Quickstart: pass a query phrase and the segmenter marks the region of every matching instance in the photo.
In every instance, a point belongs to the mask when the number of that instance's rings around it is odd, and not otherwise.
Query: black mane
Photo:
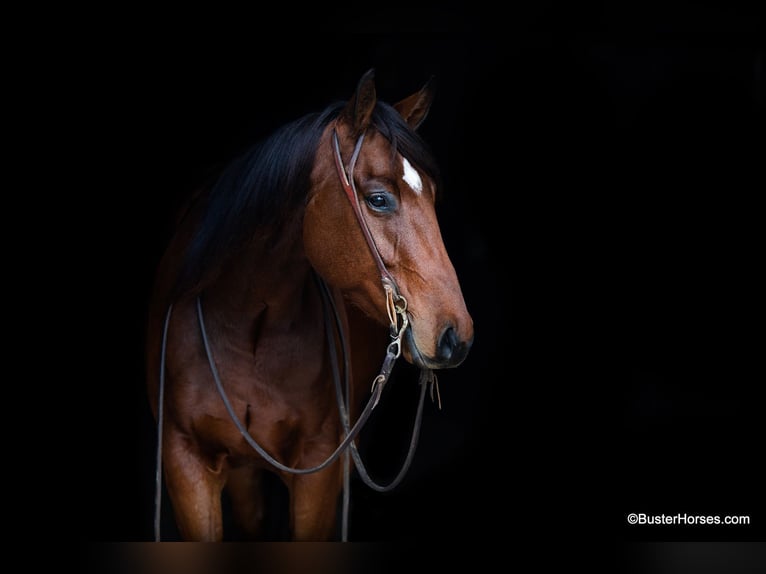
[[[217,180],[197,201],[198,205],[192,208],[198,215],[193,218],[195,227],[181,264],[174,291],[175,297],[197,289],[208,279],[208,274],[218,269],[252,237],[256,229],[278,230],[281,223],[298,209],[305,200],[310,186],[310,176],[320,138],[327,125],[338,116],[345,104],[338,101],[321,112],[306,115],[278,129],[268,138],[251,148],[231,162],[221,173]],[[392,143],[392,147],[439,184],[437,166],[427,146],[420,136],[410,129],[393,106],[378,101],[372,116],[372,125]]]

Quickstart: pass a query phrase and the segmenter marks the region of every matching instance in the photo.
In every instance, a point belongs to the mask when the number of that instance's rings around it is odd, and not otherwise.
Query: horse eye
[[[373,210],[381,212],[387,212],[392,211],[395,207],[395,203],[392,198],[391,199],[388,193],[377,192],[369,195],[365,198],[367,203]]]

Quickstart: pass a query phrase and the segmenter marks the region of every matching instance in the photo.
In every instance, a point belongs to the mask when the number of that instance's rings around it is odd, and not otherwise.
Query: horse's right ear
[[[434,98],[435,88],[435,83],[433,75],[426,83],[421,90],[398,102],[393,106],[400,114],[411,129],[416,130],[427,116]]]
[[[374,69],[370,69],[360,78],[355,92],[340,115],[343,120],[349,124],[355,137],[359,135],[366,130],[370,123],[371,116],[376,103],[376,93],[374,81]]]

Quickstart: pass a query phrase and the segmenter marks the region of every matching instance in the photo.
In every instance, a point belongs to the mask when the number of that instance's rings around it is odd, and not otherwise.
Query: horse
[[[373,68],[361,76],[350,98],[290,121],[228,163],[216,180],[193,195],[181,210],[157,269],[148,312],[146,344],[147,390],[158,433],[156,510],[163,478],[180,536],[185,541],[224,541],[222,494],[227,493],[233,519],[248,540],[264,539],[264,473],[272,473],[287,487],[289,514],[289,541],[332,541],[338,534],[338,499],[347,493],[350,454],[360,472],[363,468],[354,440],[376,403],[398,357],[421,369],[422,392],[429,382],[432,395],[436,381],[433,371],[457,367],[466,359],[474,338],[473,323],[462,294],[458,277],[445,247],[435,209],[441,179],[433,154],[417,130],[427,115],[434,97],[433,81],[393,105],[377,99]],[[159,541],[159,509],[155,512],[155,538]]]

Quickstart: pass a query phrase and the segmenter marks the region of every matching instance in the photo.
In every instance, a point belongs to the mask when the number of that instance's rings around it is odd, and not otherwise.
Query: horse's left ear
[[[428,113],[434,97],[435,88],[433,75],[421,90],[400,101],[393,106],[400,114],[408,125],[414,130],[418,128],[426,117]]]

